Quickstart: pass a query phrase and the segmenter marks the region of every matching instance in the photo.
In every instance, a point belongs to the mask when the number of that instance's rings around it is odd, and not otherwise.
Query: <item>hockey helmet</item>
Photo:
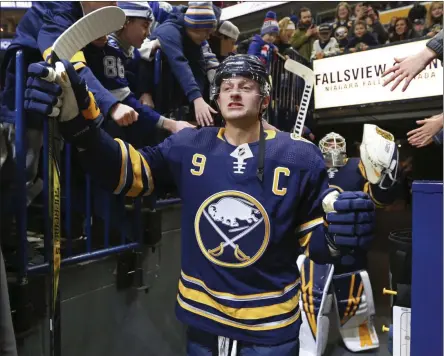
[[[327,167],[340,167],[344,165],[347,157],[346,154],[346,142],[344,138],[340,135],[334,132],[330,132],[319,141],[319,147],[323,155]]]
[[[264,65],[256,56],[245,54],[238,54],[240,55],[230,56],[223,61],[218,67],[210,89],[210,100],[217,100],[220,91],[220,87],[223,80],[239,76],[249,78],[259,83],[261,95],[265,97],[270,95],[271,85],[269,75]]]

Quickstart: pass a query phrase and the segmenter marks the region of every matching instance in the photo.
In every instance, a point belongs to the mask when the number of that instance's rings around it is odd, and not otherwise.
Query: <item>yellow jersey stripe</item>
[[[318,225],[323,223],[323,217],[319,217],[319,218],[314,219],[302,224],[295,229],[295,233],[299,233],[312,228]]]
[[[201,287],[209,294],[215,297],[220,299],[224,299],[234,301],[255,301],[259,300],[276,298],[281,297],[292,290],[298,285],[300,284],[300,277],[294,282],[284,288],[283,290],[279,291],[262,293],[245,295],[236,295],[228,293],[221,292],[211,289],[202,281],[196,278],[187,275],[181,270],[181,277],[186,281],[197,285]]]
[[[181,308],[190,312],[212,320],[218,323],[222,324],[236,328],[247,330],[256,331],[263,331],[276,329],[285,327],[295,322],[299,319],[300,315],[300,309],[292,316],[288,318],[281,321],[277,321],[255,325],[250,325],[238,322],[236,322],[192,306],[181,299],[179,294],[177,297],[177,301]]]
[[[70,62],[74,63],[77,62],[81,62],[86,63],[86,59],[84,55],[83,51],[77,51],[70,60]],[[42,56],[45,61],[49,63],[51,63],[50,59],[51,52],[52,54],[53,47],[51,46],[44,51]]]
[[[77,63],[73,65],[73,66],[76,71],[77,71],[82,68],[87,66],[84,63],[80,62]]]
[[[254,307],[246,308],[236,308],[223,305],[217,302],[211,297],[204,293],[184,286],[181,280],[179,283],[179,290],[182,296],[188,299],[208,306],[218,310],[220,312],[232,318],[239,319],[253,320],[276,316],[294,311],[298,306],[299,300],[299,293],[298,293],[290,299],[282,303],[269,306]]]
[[[119,183],[117,187],[114,191],[114,194],[120,194],[122,191],[126,183],[127,177],[127,168],[128,154],[126,146],[124,142],[123,141],[119,139],[115,139],[119,144],[121,150],[122,156],[121,168],[119,180]]]
[[[265,139],[268,140],[270,140],[275,139],[277,134],[276,131],[272,130],[264,130],[264,132],[266,135]],[[217,135],[217,138],[222,140],[225,141],[224,135],[225,133],[225,128],[220,128]]]
[[[299,239],[299,243],[301,247],[303,247],[307,246],[310,241],[312,234],[312,232],[309,232],[309,233],[305,235],[301,238]]]
[[[143,155],[140,155],[142,162],[144,170],[145,175],[148,179],[148,189],[144,195],[145,196],[151,195],[154,189],[154,183],[151,170],[150,167],[145,158]]]
[[[140,160],[141,154],[129,144],[129,148],[130,162],[132,167],[133,173],[133,177],[132,184],[130,189],[126,195],[130,197],[137,197],[141,192],[143,188],[142,171],[141,158]]]

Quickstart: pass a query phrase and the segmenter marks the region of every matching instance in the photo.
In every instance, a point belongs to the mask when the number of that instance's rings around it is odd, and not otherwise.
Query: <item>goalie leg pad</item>
[[[344,343],[349,351],[356,352],[378,348],[379,346],[379,340],[374,326],[373,319],[375,312],[374,302],[370,280],[367,272],[362,270],[357,272],[348,273],[334,276],[333,280],[333,284],[338,322],[340,333]]]
[[[298,259],[297,263],[301,274],[301,296],[299,306],[301,311],[302,323],[299,334],[300,349],[299,356],[321,356],[324,352],[327,345],[330,323],[327,315],[331,309],[333,297],[329,292],[333,276],[334,269],[334,265],[318,265],[302,254]]]

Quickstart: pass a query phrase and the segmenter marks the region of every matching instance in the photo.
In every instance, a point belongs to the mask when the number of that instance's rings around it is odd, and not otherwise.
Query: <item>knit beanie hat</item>
[[[271,11],[268,11],[266,15],[263,25],[261,29],[261,36],[272,33],[279,33],[279,26],[277,20],[276,13]]]
[[[296,26],[298,24],[299,20],[297,15],[292,15],[291,14],[290,19]]]
[[[237,26],[235,26],[232,22],[225,20],[227,21],[221,21],[220,25],[218,29],[218,32],[236,41],[238,39],[240,32]]]
[[[151,8],[148,3],[149,2],[143,1],[138,2],[136,1],[118,1],[117,6],[122,9],[127,17],[135,17],[140,18],[147,19],[152,22],[154,19],[153,13]]]
[[[217,20],[215,15],[213,9],[211,2],[189,2],[189,6],[185,13],[184,19],[186,27],[196,29],[212,29],[216,28],[217,24]]]

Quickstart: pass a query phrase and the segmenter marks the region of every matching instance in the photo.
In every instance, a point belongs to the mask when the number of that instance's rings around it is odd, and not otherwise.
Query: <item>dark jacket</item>
[[[355,48],[361,43],[363,43],[369,46],[374,46],[378,45],[378,43],[374,37],[373,35],[368,32],[361,37],[352,37],[348,42],[346,49]]]
[[[4,88],[4,93],[3,104],[7,110],[13,111],[15,107],[15,55],[18,50],[23,50],[25,55],[26,68],[30,63],[49,59],[52,46],[56,39],[70,26],[83,16],[83,12],[79,2],[33,2],[32,7],[28,10],[20,21],[17,28],[15,36],[11,44],[6,51],[0,74],[1,83],[0,86]],[[92,92],[102,113],[106,116],[117,101],[100,83],[86,66],[81,56],[77,56],[76,60],[71,60],[76,63],[75,67],[78,71],[79,75],[88,83],[88,87]]]
[[[201,46],[194,43],[186,34],[184,23],[184,14],[180,13],[172,13],[167,21],[157,27],[152,34],[152,39],[158,38],[161,44],[162,51],[165,55],[176,80],[178,81],[185,95],[190,103],[202,96],[205,86],[206,79],[205,64]]]
[[[248,54],[256,56],[266,65],[270,64],[273,55],[273,51],[275,47],[272,43],[268,43],[264,41],[260,35],[255,35],[249,46],[248,50]]]

